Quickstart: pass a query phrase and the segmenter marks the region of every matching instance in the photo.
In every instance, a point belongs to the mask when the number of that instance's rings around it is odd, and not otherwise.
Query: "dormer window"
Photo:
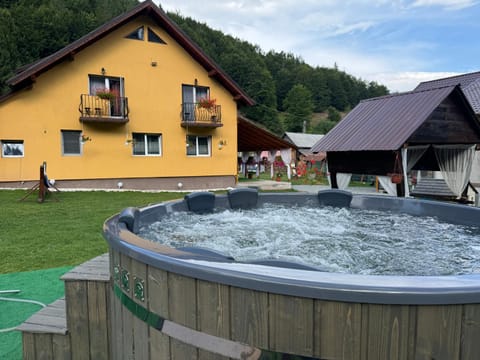
[[[128,35],[127,34],[126,38],[131,39],[140,40],[144,40],[144,28],[145,27],[141,26],[134,31]]]
[[[145,37],[145,28],[146,27],[142,26],[133,31],[124,38],[137,40],[141,40],[143,41]],[[147,39],[149,43],[150,42],[162,44],[166,44],[166,42],[156,33],[149,27],[147,27],[147,31],[148,37]]]
[[[166,44],[166,42],[162,39],[149,27],[148,28],[148,41],[151,42],[163,44]]]

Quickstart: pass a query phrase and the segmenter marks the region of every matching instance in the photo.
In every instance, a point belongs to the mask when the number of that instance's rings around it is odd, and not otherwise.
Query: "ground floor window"
[[[187,156],[210,156],[211,152],[211,136],[201,136],[187,135]]]
[[[161,156],[161,134],[134,133],[132,134],[133,141],[133,155],[154,156]]]
[[[1,140],[2,150],[2,157],[23,157],[24,155],[24,141],[22,140]]]
[[[62,138],[62,155],[81,155],[82,148],[81,143],[81,131],[77,130],[61,130]]]

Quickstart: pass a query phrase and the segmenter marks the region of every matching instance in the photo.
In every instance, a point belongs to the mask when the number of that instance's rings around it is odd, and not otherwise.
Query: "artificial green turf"
[[[55,202],[50,194],[44,203],[37,203],[36,193],[22,201],[18,201],[26,194],[26,190],[0,190],[0,274],[6,273],[75,265],[79,264],[107,251],[107,245],[102,235],[102,227],[105,220],[128,206],[140,206],[183,197],[183,193],[160,193],[124,191],[114,192],[99,191],[69,192],[63,191],[54,195],[59,202]]]
[[[43,270],[5,274],[0,274],[0,291],[13,290],[20,290],[20,292],[15,294],[0,294],[0,297],[12,299],[26,299],[38,301],[47,305],[52,302],[63,296],[64,292],[64,284],[59,278],[72,267],[62,267]],[[41,306],[35,304],[12,302],[0,300],[0,330],[14,327],[19,325],[34,313],[41,309]],[[0,332],[0,359],[17,360],[22,359],[21,337],[21,333],[17,331],[10,331],[6,332]]]

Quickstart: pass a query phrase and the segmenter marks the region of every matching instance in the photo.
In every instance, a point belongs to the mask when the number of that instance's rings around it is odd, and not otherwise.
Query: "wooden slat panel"
[[[269,299],[270,310],[269,323],[270,348],[276,351],[293,353],[298,355],[313,356],[313,341],[314,303],[313,299],[308,299],[282,295],[270,294]]]
[[[87,285],[85,281],[65,281],[66,308],[67,320],[67,326],[71,336],[72,360],[78,360],[89,359],[89,331],[88,320],[86,314],[88,314]]]
[[[417,306],[417,313],[416,352],[416,359],[454,360],[460,357],[460,337],[462,318],[462,305],[449,305],[447,306]]]
[[[57,334],[53,335],[52,336],[53,354],[55,360],[71,360],[71,356],[70,339],[69,335],[55,335]]]
[[[132,279],[132,285],[131,298],[137,303],[144,307],[147,307],[148,291],[146,286],[147,280],[147,266],[144,264],[132,259],[131,267]],[[149,359],[149,328],[148,324],[134,316],[133,321],[134,342],[135,356],[138,359]],[[135,297],[135,278],[143,280],[144,288],[144,302]]]
[[[87,285],[88,297],[88,317],[90,340],[90,355],[91,359],[109,359],[108,333],[106,293],[108,285],[107,283],[96,281],[88,281]]]
[[[232,339],[252,346],[268,349],[268,310],[268,297],[267,293],[258,292],[246,289],[235,288],[233,286],[230,290],[231,308],[231,333]]]
[[[23,356],[23,360],[36,360],[35,351],[35,339],[34,334],[27,332],[23,332],[22,335]]]
[[[342,354],[343,359],[360,359],[362,356],[361,348],[362,318],[362,308],[360,304],[335,302],[331,301],[315,301],[315,356],[328,359],[333,358],[337,358],[338,354]]]
[[[413,342],[414,338],[411,332],[409,306],[381,305],[373,305],[362,305],[368,308],[368,338],[367,345],[368,359],[383,359],[400,360],[409,358],[408,347],[409,341]]]
[[[148,279],[147,286],[149,293],[149,302],[148,304],[150,311],[159,315],[165,319],[169,319],[168,301],[169,297],[168,290],[168,276],[167,272],[152,267],[148,267]],[[169,337],[163,334],[160,331],[150,328],[150,353],[153,359],[170,359],[170,354]]]
[[[230,318],[229,295],[229,287],[224,285],[203,281],[197,281],[197,304],[198,314],[197,318],[199,331],[203,332],[223,338],[230,339]],[[199,359],[206,360],[220,360],[228,358],[205,351],[199,350]]]
[[[196,285],[194,279],[185,277],[171,273],[168,274],[169,300],[169,312],[171,321],[191,328],[196,330]],[[198,350],[179,341],[171,339],[171,356],[172,360],[198,359]]]
[[[110,297],[110,332],[110,352],[113,359],[124,360],[122,349],[123,335],[122,306],[120,300],[113,293]],[[110,249],[111,256],[110,261],[110,267],[112,276],[114,275],[114,266],[120,266],[120,255],[116,250]]]
[[[461,351],[463,359],[473,359],[480,356],[480,304],[471,304],[463,306],[463,313],[464,311],[462,326],[462,345]]]
[[[53,356],[52,335],[48,334],[36,334],[35,337],[35,347],[36,359],[39,360],[53,360]]]
[[[123,352],[122,356],[125,359],[134,359],[133,329],[133,315],[127,308],[120,304],[121,308],[122,318],[123,339],[121,348]],[[124,289],[128,296],[132,296],[132,286],[131,263],[131,259],[121,253],[120,258],[122,271],[124,270],[128,271],[129,276],[129,280],[128,284],[130,291],[128,292]],[[120,278],[120,283],[124,282]]]

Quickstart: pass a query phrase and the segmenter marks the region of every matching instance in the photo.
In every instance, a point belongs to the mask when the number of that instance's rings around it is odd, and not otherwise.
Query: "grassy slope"
[[[19,202],[26,192],[19,190],[12,191],[0,190],[0,246],[2,258],[0,262],[0,273],[17,272],[79,264],[95,256],[107,251],[107,246],[102,234],[103,221],[128,206],[139,206],[171,199],[182,198],[184,194],[174,193],[113,192],[63,192],[55,196],[61,201],[55,202],[50,200],[42,204],[36,203],[36,193],[29,197],[24,202]]]

